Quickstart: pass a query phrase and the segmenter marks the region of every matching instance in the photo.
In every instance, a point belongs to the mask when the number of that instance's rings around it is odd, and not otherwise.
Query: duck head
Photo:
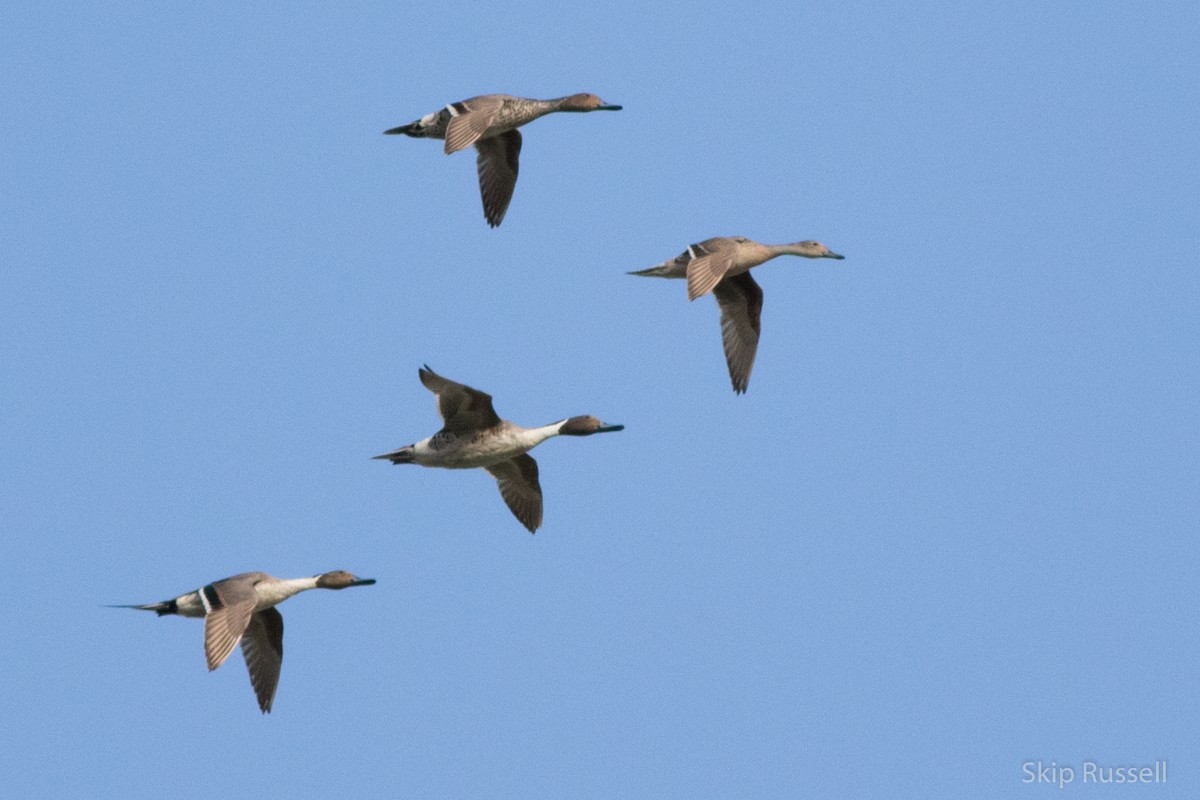
[[[598,433],[619,431],[624,429],[624,425],[610,425],[593,416],[576,416],[565,420],[559,428],[560,435],[567,435],[584,436]]]
[[[365,579],[359,578],[347,571],[337,570],[317,575],[317,587],[338,590],[353,586],[372,585],[376,583],[376,579]]]

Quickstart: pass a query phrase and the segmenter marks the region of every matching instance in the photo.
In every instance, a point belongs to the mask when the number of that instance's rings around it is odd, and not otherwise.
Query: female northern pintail
[[[607,104],[595,95],[583,93],[549,100],[530,99],[503,94],[484,95],[453,103],[414,122],[387,130],[385,134],[404,134],[411,137],[445,139],[444,153],[450,154],[473,144],[477,151],[477,169],[485,217],[491,228],[500,225],[511,199],[517,179],[522,138],[517,128],[547,114],[560,111],[585,112],[597,110],[620,110],[622,106]]]
[[[222,665],[239,641],[261,712],[270,713],[279,678],[282,659],[283,619],[275,605],[300,592],[315,588],[335,589],[374,584],[375,579],[361,579],[346,571],[337,570],[310,577],[283,579],[261,572],[248,572],[217,581],[172,599],[152,604],[117,606],[155,611],[159,616],[176,615],[205,618],[205,649],[208,668],[211,672]]]
[[[795,255],[810,258],[844,259],[819,242],[811,240],[787,244],[767,245],[739,236],[735,237],[714,237],[690,246],[678,256],[655,266],[628,274],[669,278],[686,278],[689,300],[693,300],[711,290],[720,307],[723,345],[734,391],[739,394],[746,391],[758,344],[763,293],[761,288],[749,273],[750,269],[780,255]]]
[[[599,433],[623,430],[624,425],[607,425],[593,416],[577,416],[535,428],[526,428],[498,417],[494,410],[491,395],[437,375],[426,364],[418,373],[424,386],[437,395],[439,411],[444,421],[444,427],[431,437],[374,458],[390,460],[394,464],[415,463],[424,466],[452,468],[485,468],[497,481],[501,495],[516,518],[532,533],[541,526],[543,505],[537,462],[526,452],[550,437],[560,435],[586,436]]]

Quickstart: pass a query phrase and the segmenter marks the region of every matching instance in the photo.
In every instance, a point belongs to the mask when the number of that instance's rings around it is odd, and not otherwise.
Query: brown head
[[[576,111],[583,112],[597,110],[621,110],[622,106],[605,103],[600,97],[589,93],[581,93],[564,98],[559,108],[562,111]]]
[[[351,586],[370,585],[376,583],[375,579],[360,579],[348,571],[338,570],[317,575],[317,587],[322,588],[340,590]]]
[[[584,436],[597,433],[618,431],[623,430],[624,425],[607,425],[599,419],[593,416],[577,416],[564,420],[559,429],[559,435],[566,435]]]

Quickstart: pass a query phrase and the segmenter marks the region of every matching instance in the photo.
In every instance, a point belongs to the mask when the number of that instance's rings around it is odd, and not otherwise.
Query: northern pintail
[[[522,138],[517,128],[547,114],[560,111],[585,112],[597,110],[621,110],[621,106],[606,103],[594,94],[581,93],[565,97],[547,100],[523,98],[504,94],[488,94],[450,104],[411,123],[387,130],[384,134],[404,134],[411,137],[445,139],[444,152],[450,154],[474,144],[477,151],[477,169],[485,217],[491,228],[500,225],[511,199],[517,179]]]
[[[155,611],[159,616],[176,615],[205,618],[205,652],[209,671],[217,669],[228,657],[239,641],[261,712],[270,713],[279,678],[282,659],[283,618],[275,606],[297,593],[315,588],[335,589],[374,584],[375,579],[361,579],[346,571],[339,570],[308,577],[283,579],[261,572],[248,572],[216,581],[196,590],[162,602],[118,607]]]
[[[793,243],[773,245],[763,244],[742,236],[712,238],[691,245],[677,257],[649,268],[627,274],[668,278],[686,278],[689,301],[712,290],[720,308],[723,345],[734,392],[740,394],[746,391],[757,348],[761,327],[760,322],[763,299],[762,289],[749,273],[750,269],[780,255],[795,255],[810,258],[844,258],[819,242],[811,240]]]
[[[490,395],[438,375],[426,365],[418,371],[422,384],[437,396],[439,412],[444,422],[443,428],[431,437],[373,458],[390,460],[394,464],[414,463],[425,466],[457,469],[483,467],[497,480],[500,493],[513,514],[532,534],[541,526],[543,505],[537,462],[526,452],[550,437],[561,435],[583,436],[623,430],[624,425],[609,425],[592,416],[576,416],[539,427],[527,428],[497,417]]]

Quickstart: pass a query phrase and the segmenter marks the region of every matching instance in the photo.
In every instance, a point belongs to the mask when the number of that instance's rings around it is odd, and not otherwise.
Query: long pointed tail
[[[668,278],[675,277],[681,277],[686,275],[686,270],[680,275],[672,273],[671,269],[674,265],[674,260],[664,262],[646,269],[626,272],[631,275]]]
[[[374,459],[384,459],[388,460],[393,464],[398,464],[413,463],[415,458],[415,449],[413,445],[408,445],[397,450],[372,457]]]
[[[389,135],[402,134],[418,138],[443,138],[445,130],[445,125],[451,115],[447,110],[442,110],[428,114],[413,122],[386,130],[384,133]]]
[[[153,611],[159,616],[179,613],[176,599],[154,603],[138,605],[110,605],[106,607],[115,608],[128,608]]]
[[[420,124],[419,121],[389,129],[384,131],[384,134],[393,135],[397,134],[416,135],[412,132],[417,129]]]

